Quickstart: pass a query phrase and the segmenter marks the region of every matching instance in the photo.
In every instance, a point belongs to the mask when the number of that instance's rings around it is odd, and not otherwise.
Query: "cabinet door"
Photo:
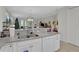
[[[56,34],[55,36],[51,36],[49,37],[43,38],[43,52],[52,52],[57,50],[59,46],[59,42],[58,37]]]
[[[60,50],[60,35],[59,34],[53,38],[54,40],[54,48],[56,52],[59,48]]]
[[[33,39],[35,40],[31,40],[20,42],[17,43],[17,51],[20,52],[40,52],[41,50],[41,39]]]
[[[32,52],[41,52],[41,39],[35,39],[34,41],[33,39],[32,46],[31,45],[32,48]]]
[[[1,48],[0,51],[3,52],[13,52],[13,45],[11,44],[7,44]]]
[[[29,40],[27,41],[17,42],[16,45],[17,48],[16,49],[17,52],[31,52],[32,48],[30,47],[31,45],[31,41]]]
[[[52,38],[45,37],[47,38],[43,38],[43,52],[52,52],[54,49],[54,45],[53,47],[54,43],[53,45],[54,41]]]

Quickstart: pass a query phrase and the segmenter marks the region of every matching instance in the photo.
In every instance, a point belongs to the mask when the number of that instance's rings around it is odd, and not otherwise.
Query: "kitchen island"
[[[0,51],[3,52],[53,52],[58,50],[59,48],[60,50],[60,37],[59,33],[54,32],[50,33],[52,32],[48,32],[42,35],[40,35],[37,37],[24,38],[18,39],[14,38],[12,41],[10,38],[4,38],[0,39]]]

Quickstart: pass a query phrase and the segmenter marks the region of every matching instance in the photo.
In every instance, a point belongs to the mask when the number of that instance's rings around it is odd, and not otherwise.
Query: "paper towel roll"
[[[15,28],[10,28],[10,37],[13,41],[15,33]]]

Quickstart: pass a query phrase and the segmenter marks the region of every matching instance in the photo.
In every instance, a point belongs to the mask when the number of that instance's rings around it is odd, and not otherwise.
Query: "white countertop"
[[[59,34],[55,32],[50,33],[52,32],[48,32],[46,33],[42,34],[44,35],[39,35],[38,37],[34,37],[26,38],[18,39],[14,38],[14,40],[8,40],[7,43],[19,42],[23,41],[32,40],[36,39],[41,38],[52,36],[57,35],[55,34]]]
[[[29,38],[17,39],[14,38],[14,40],[12,40],[8,37],[4,38],[0,38],[0,48],[4,46],[5,44],[10,43],[19,42],[28,40],[32,40],[40,38],[48,37],[49,36],[53,36],[59,33],[52,32],[48,32],[46,33],[42,34],[44,35],[40,35],[37,37],[33,37]]]

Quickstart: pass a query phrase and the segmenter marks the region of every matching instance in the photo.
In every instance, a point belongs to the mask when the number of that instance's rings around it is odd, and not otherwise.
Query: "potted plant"
[[[18,18],[16,18],[15,23],[15,29],[19,29],[19,25]]]

